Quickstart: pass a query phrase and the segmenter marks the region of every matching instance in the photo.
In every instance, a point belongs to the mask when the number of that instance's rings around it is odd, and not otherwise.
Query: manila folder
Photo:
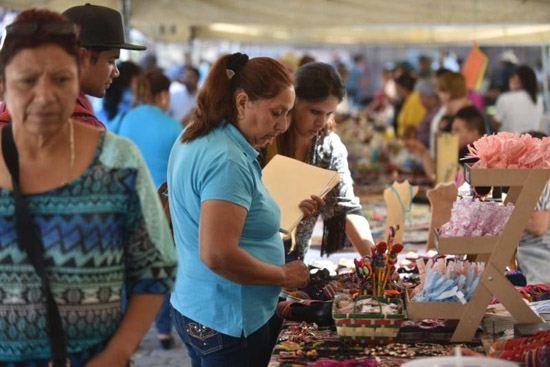
[[[299,224],[303,217],[303,214],[299,207],[299,203],[305,199],[309,199],[311,195],[316,195],[322,198],[339,182],[339,177],[338,172],[321,168],[281,155],[276,155],[271,160],[264,168],[262,174],[262,181],[270,194],[279,206],[281,213],[281,232],[285,233],[289,233]]]

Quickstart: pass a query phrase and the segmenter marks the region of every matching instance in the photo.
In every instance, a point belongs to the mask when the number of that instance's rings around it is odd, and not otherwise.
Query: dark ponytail
[[[107,114],[107,119],[112,120],[118,113],[118,107],[123,98],[124,90],[130,87],[133,78],[139,76],[141,72],[141,68],[136,64],[130,61],[120,62],[118,66],[120,77],[114,79],[109,89],[107,89],[103,102],[103,107]]]
[[[534,72],[530,67],[526,65],[522,65],[517,68],[514,72],[515,75],[517,75],[520,81],[522,89],[523,89],[527,92],[534,104],[538,103],[537,102],[537,96],[538,88],[537,83],[536,76]]]

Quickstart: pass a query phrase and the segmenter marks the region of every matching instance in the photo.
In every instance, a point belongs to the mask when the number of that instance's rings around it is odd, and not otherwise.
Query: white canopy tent
[[[550,67],[550,0],[296,0],[94,0],[94,4],[107,6],[119,10],[125,17],[127,28],[136,28],[152,41],[167,42],[183,42],[191,40],[224,40],[250,42],[273,42],[291,44],[470,44],[474,41],[481,45],[516,44],[541,46],[544,69],[547,73]],[[85,2],[70,0],[0,0],[0,6],[20,10],[32,7],[43,7],[62,12],[68,8]],[[549,110],[548,84],[544,84],[545,101]]]
[[[510,43],[547,43],[550,38],[550,0],[394,0],[388,1],[370,0],[157,0],[96,0],[94,4],[109,6],[126,14],[130,25],[141,31],[152,40],[167,42],[180,42],[192,39],[221,39],[245,41],[272,41],[294,43],[414,43],[470,43],[474,40],[481,44],[505,42]],[[1,0],[0,6],[21,10],[31,7],[44,7],[60,11],[80,3],[73,0]]]

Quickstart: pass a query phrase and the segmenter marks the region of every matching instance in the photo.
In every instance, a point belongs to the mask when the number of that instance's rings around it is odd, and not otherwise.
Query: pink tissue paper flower
[[[475,200],[458,198],[453,205],[450,221],[442,225],[440,229],[440,237],[455,237],[460,236],[464,237],[483,236],[497,236],[501,235],[513,211],[514,206],[511,202],[506,205],[500,205],[495,202],[482,202],[477,199]]]
[[[474,143],[468,146],[469,153],[468,157],[476,157],[480,159],[473,164],[473,168],[519,168],[523,169],[536,168],[550,168],[550,137],[546,137],[542,139],[534,138],[527,134],[516,134],[505,132],[501,132],[493,135],[485,135]]]

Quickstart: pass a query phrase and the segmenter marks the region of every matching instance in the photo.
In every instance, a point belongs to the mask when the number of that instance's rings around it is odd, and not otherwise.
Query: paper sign
[[[466,85],[469,90],[478,90],[481,86],[482,81],[487,67],[488,61],[488,57],[481,51],[476,43],[474,43],[467,58],[464,63],[462,72],[466,80]]]

